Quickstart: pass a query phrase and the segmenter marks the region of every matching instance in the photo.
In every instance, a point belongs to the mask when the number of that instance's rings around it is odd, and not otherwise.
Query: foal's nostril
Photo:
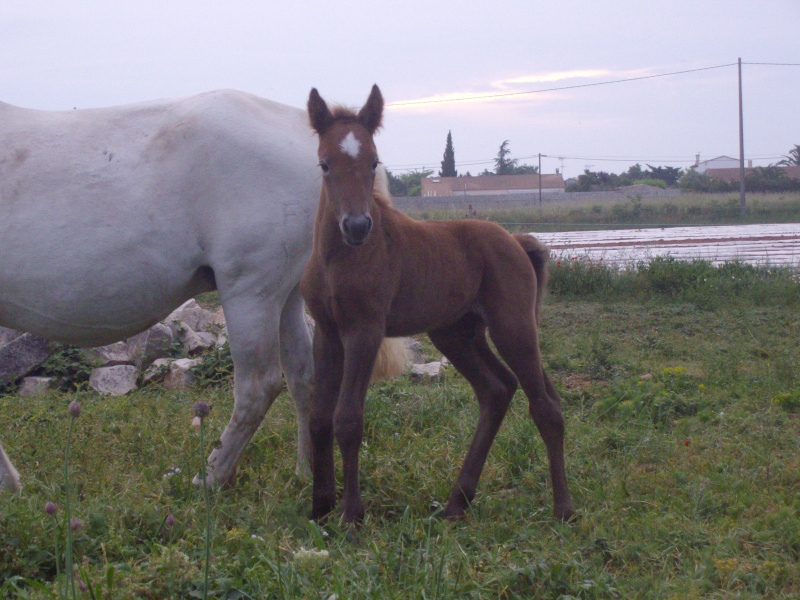
[[[352,245],[359,245],[365,242],[373,226],[373,220],[369,214],[360,214],[349,214],[344,217],[341,224],[341,228],[346,242]]]

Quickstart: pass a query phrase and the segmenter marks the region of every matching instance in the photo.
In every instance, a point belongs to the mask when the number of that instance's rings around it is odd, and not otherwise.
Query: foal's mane
[[[356,111],[349,107],[341,105],[333,105],[331,108],[331,113],[334,121],[340,121],[346,123],[356,122],[358,120]]]

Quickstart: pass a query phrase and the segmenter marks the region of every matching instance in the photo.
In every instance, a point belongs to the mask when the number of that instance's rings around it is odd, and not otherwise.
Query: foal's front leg
[[[344,350],[336,329],[324,327],[321,321],[318,321],[313,341],[313,350],[315,365],[315,381],[311,401],[310,433],[312,449],[312,458],[311,462],[313,477],[312,506],[312,519],[317,520],[322,519],[332,511],[336,504],[335,471],[333,449],[334,430],[333,417],[341,384],[344,359]]]
[[[363,417],[365,400],[377,353],[383,338],[383,328],[370,327],[350,332],[343,336],[344,348],[344,369],[341,388],[334,418],[334,427],[336,439],[342,455],[344,486],[342,502],[342,518],[345,523],[354,523],[363,519],[364,508],[360,493],[359,474],[359,453],[363,437]]]

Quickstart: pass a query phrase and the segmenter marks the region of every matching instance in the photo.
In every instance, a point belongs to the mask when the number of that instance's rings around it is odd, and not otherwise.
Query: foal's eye
[[[328,164],[324,162],[320,162],[319,165],[323,173],[323,174],[327,174],[329,171],[330,170]]]
[[[376,159],[372,164],[372,168],[373,172],[376,172],[380,161]]]

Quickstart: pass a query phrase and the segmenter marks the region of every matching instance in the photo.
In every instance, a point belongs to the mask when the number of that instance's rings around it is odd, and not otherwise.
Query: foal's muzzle
[[[348,245],[355,246],[360,246],[366,241],[371,231],[373,224],[373,220],[369,214],[359,213],[348,213],[341,219],[340,226],[344,240]]]

